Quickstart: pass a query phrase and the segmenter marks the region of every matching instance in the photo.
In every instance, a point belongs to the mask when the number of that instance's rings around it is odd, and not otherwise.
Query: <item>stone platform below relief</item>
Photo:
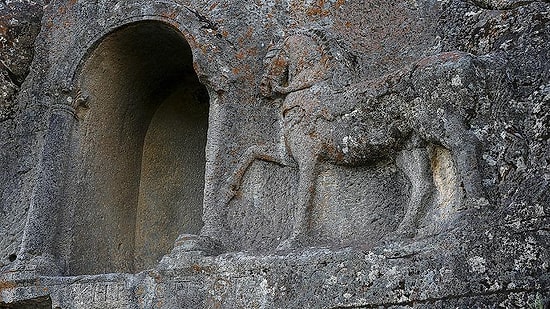
[[[494,259],[486,259],[473,253],[459,251],[459,240],[432,240],[412,243],[390,243],[383,247],[369,251],[357,249],[332,250],[319,248],[278,255],[255,256],[244,253],[225,254],[215,257],[206,257],[199,252],[180,251],[175,250],[164,258],[157,269],[135,274],[110,274],[91,276],[61,277],[27,277],[22,273],[3,276],[0,292],[3,301],[0,305],[9,308],[44,308],[156,308],[368,308],[379,306],[390,308],[400,308],[406,306],[477,307],[490,303],[497,303],[505,307],[523,306],[539,302],[548,294],[548,282],[521,272],[492,273],[489,267],[504,255],[520,256],[522,253],[503,246],[494,252]],[[33,301],[36,307],[23,307]],[[439,242],[442,246],[433,245]]]

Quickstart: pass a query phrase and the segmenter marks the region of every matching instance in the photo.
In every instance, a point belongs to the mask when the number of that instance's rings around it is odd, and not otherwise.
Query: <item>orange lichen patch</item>
[[[240,190],[239,190],[235,192],[235,198],[240,199],[243,197],[243,192]]]
[[[239,52],[234,56],[238,59],[241,60],[245,58],[246,56],[244,52],[241,51]]]
[[[322,54],[321,58],[320,59],[320,63],[322,63],[324,65],[328,65],[329,63],[330,58],[329,57],[327,54]]]
[[[17,286],[16,283],[7,281],[0,281],[0,291],[5,290],[12,289],[16,287]]]
[[[242,71],[238,68],[233,68],[232,70],[233,74],[237,75]]]
[[[253,37],[254,32],[254,28],[253,27],[249,27],[248,26],[247,31],[244,35],[244,36],[238,38],[237,41],[239,46],[242,47],[248,42],[249,42],[249,39]]]
[[[193,264],[191,267],[196,273],[211,273],[213,271],[211,266],[202,266],[197,264]]]
[[[195,37],[194,37],[190,35],[188,36],[186,36],[186,40],[190,46],[191,48],[198,47],[198,43],[196,41]]]
[[[234,158],[241,154],[240,153],[237,149],[230,149],[229,152],[229,154]],[[232,162],[232,164],[237,164],[236,158],[235,161]]]
[[[254,32],[254,28],[250,26],[249,26],[245,35],[247,37],[245,38],[250,38],[252,37]]]
[[[325,9],[325,0],[318,0],[316,4],[312,7],[307,9],[306,14],[309,16],[320,16],[325,17],[329,15],[330,15],[330,10]]]
[[[145,295],[145,288],[143,286],[139,286],[141,287],[138,287],[135,293],[136,293],[136,295],[140,296]]]
[[[325,0],[318,0],[318,4],[320,8],[324,8],[325,6]]]
[[[229,34],[230,33],[226,30],[223,30],[221,33],[223,37],[227,38]]]
[[[8,32],[9,28],[4,25],[5,24],[0,24],[0,35],[2,36],[6,36]]]
[[[207,54],[208,51],[208,47],[205,45],[199,44],[193,36],[188,36],[186,38],[189,45],[192,49],[200,49],[203,54]]]
[[[152,276],[155,282],[158,283],[162,282],[163,281],[163,277],[161,275],[157,274]]]
[[[49,18],[45,24],[45,27],[49,29],[54,27],[54,23],[52,18],[50,18],[50,20]]]
[[[276,68],[285,68],[287,65],[287,61],[285,59],[281,58],[275,58],[273,62],[273,67]]]
[[[330,11],[317,7],[313,8],[309,8],[307,11],[307,15],[310,16],[320,16],[325,17],[330,15]]]
[[[199,64],[195,61],[193,61],[193,69],[197,74],[198,75],[200,76],[202,72],[204,72]]]
[[[61,14],[65,14],[67,10],[65,7],[61,6],[60,8],[59,6],[58,13]]]
[[[249,56],[256,56],[258,53],[258,49],[255,47],[248,49],[248,51],[247,52]]]
[[[178,13],[175,11],[171,11],[169,12],[163,12],[161,15],[161,16],[169,19],[173,19],[177,17]]]
[[[209,10],[211,10],[215,9],[218,5],[219,4],[215,2],[215,3],[212,4],[209,8]]]

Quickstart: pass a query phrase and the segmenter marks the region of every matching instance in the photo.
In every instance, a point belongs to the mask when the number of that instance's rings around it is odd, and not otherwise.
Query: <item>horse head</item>
[[[265,97],[272,98],[278,94],[275,88],[288,84],[288,70],[289,66],[288,59],[286,55],[286,50],[283,49],[281,45],[278,45],[268,51],[264,59],[264,73],[260,82],[260,94]]]
[[[264,73],[260,85],[260,92],[264,97],[271,98],[308,88],[317,83],[327,79],[330,73],[330,68],[332,57],[323,42],[314,31],[301,31],[293,34],[287,37],[275,47],[269,50],[264,59]]]

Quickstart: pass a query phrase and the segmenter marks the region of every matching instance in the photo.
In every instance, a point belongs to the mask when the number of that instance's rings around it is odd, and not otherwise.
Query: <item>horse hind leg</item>
[[[448,137],[446,141],[452,153],[460,180],[466,196],[466,203],[474,203],[474,207],[488,205],[482,185],[482,178],[480,170],[479,157],[481,153],[481,144],[475,135],[466,128],[464,124],[457,119],[451,118],[447,120],[447,126]]]
[[[478,158],[481,151],[481,146],[479,141],[476,137],[469,133],[461,138],[462,142],[453,145],[451,150],[457,165],[457,169],[466,197],[466,203],[473,203],[473,207],[484,206],[488,204],[482,185],[482,178]]]
[[[430,160],[427,149],[423,148],[414,148],[416,149],[402,151],[397,158],[396,163],[400,169],[404,172],[411,185],[410,195],[405,207],[405,213],[396,231],[396,236],[401,236],[409,238],[415,237],[421,220],[427,211],[427,209],[432,202],[434,190],[433,179],[430,166]]]

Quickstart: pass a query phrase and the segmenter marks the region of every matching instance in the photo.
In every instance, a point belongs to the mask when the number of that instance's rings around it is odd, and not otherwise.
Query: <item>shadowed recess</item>
[[[179,32],[159,22],[140,22],[120,29],[107,36],[93,51],[86,62],[80,76],[81,89],[89,95],[87,106],[78,111],[80,121],[76,136],[78,143],[74,150],[73,180],[68,185],[73,214],[65,214],[68,222],[73,222],[72,239],[65,242],[68,275],[114,272],[134,272],[154,267],[161,257],[169,252],[179,233],[198,233],[202,225],[202,201],[203,197],[206,135],[208,123],[208,94],[194,72],[191,49]]]

